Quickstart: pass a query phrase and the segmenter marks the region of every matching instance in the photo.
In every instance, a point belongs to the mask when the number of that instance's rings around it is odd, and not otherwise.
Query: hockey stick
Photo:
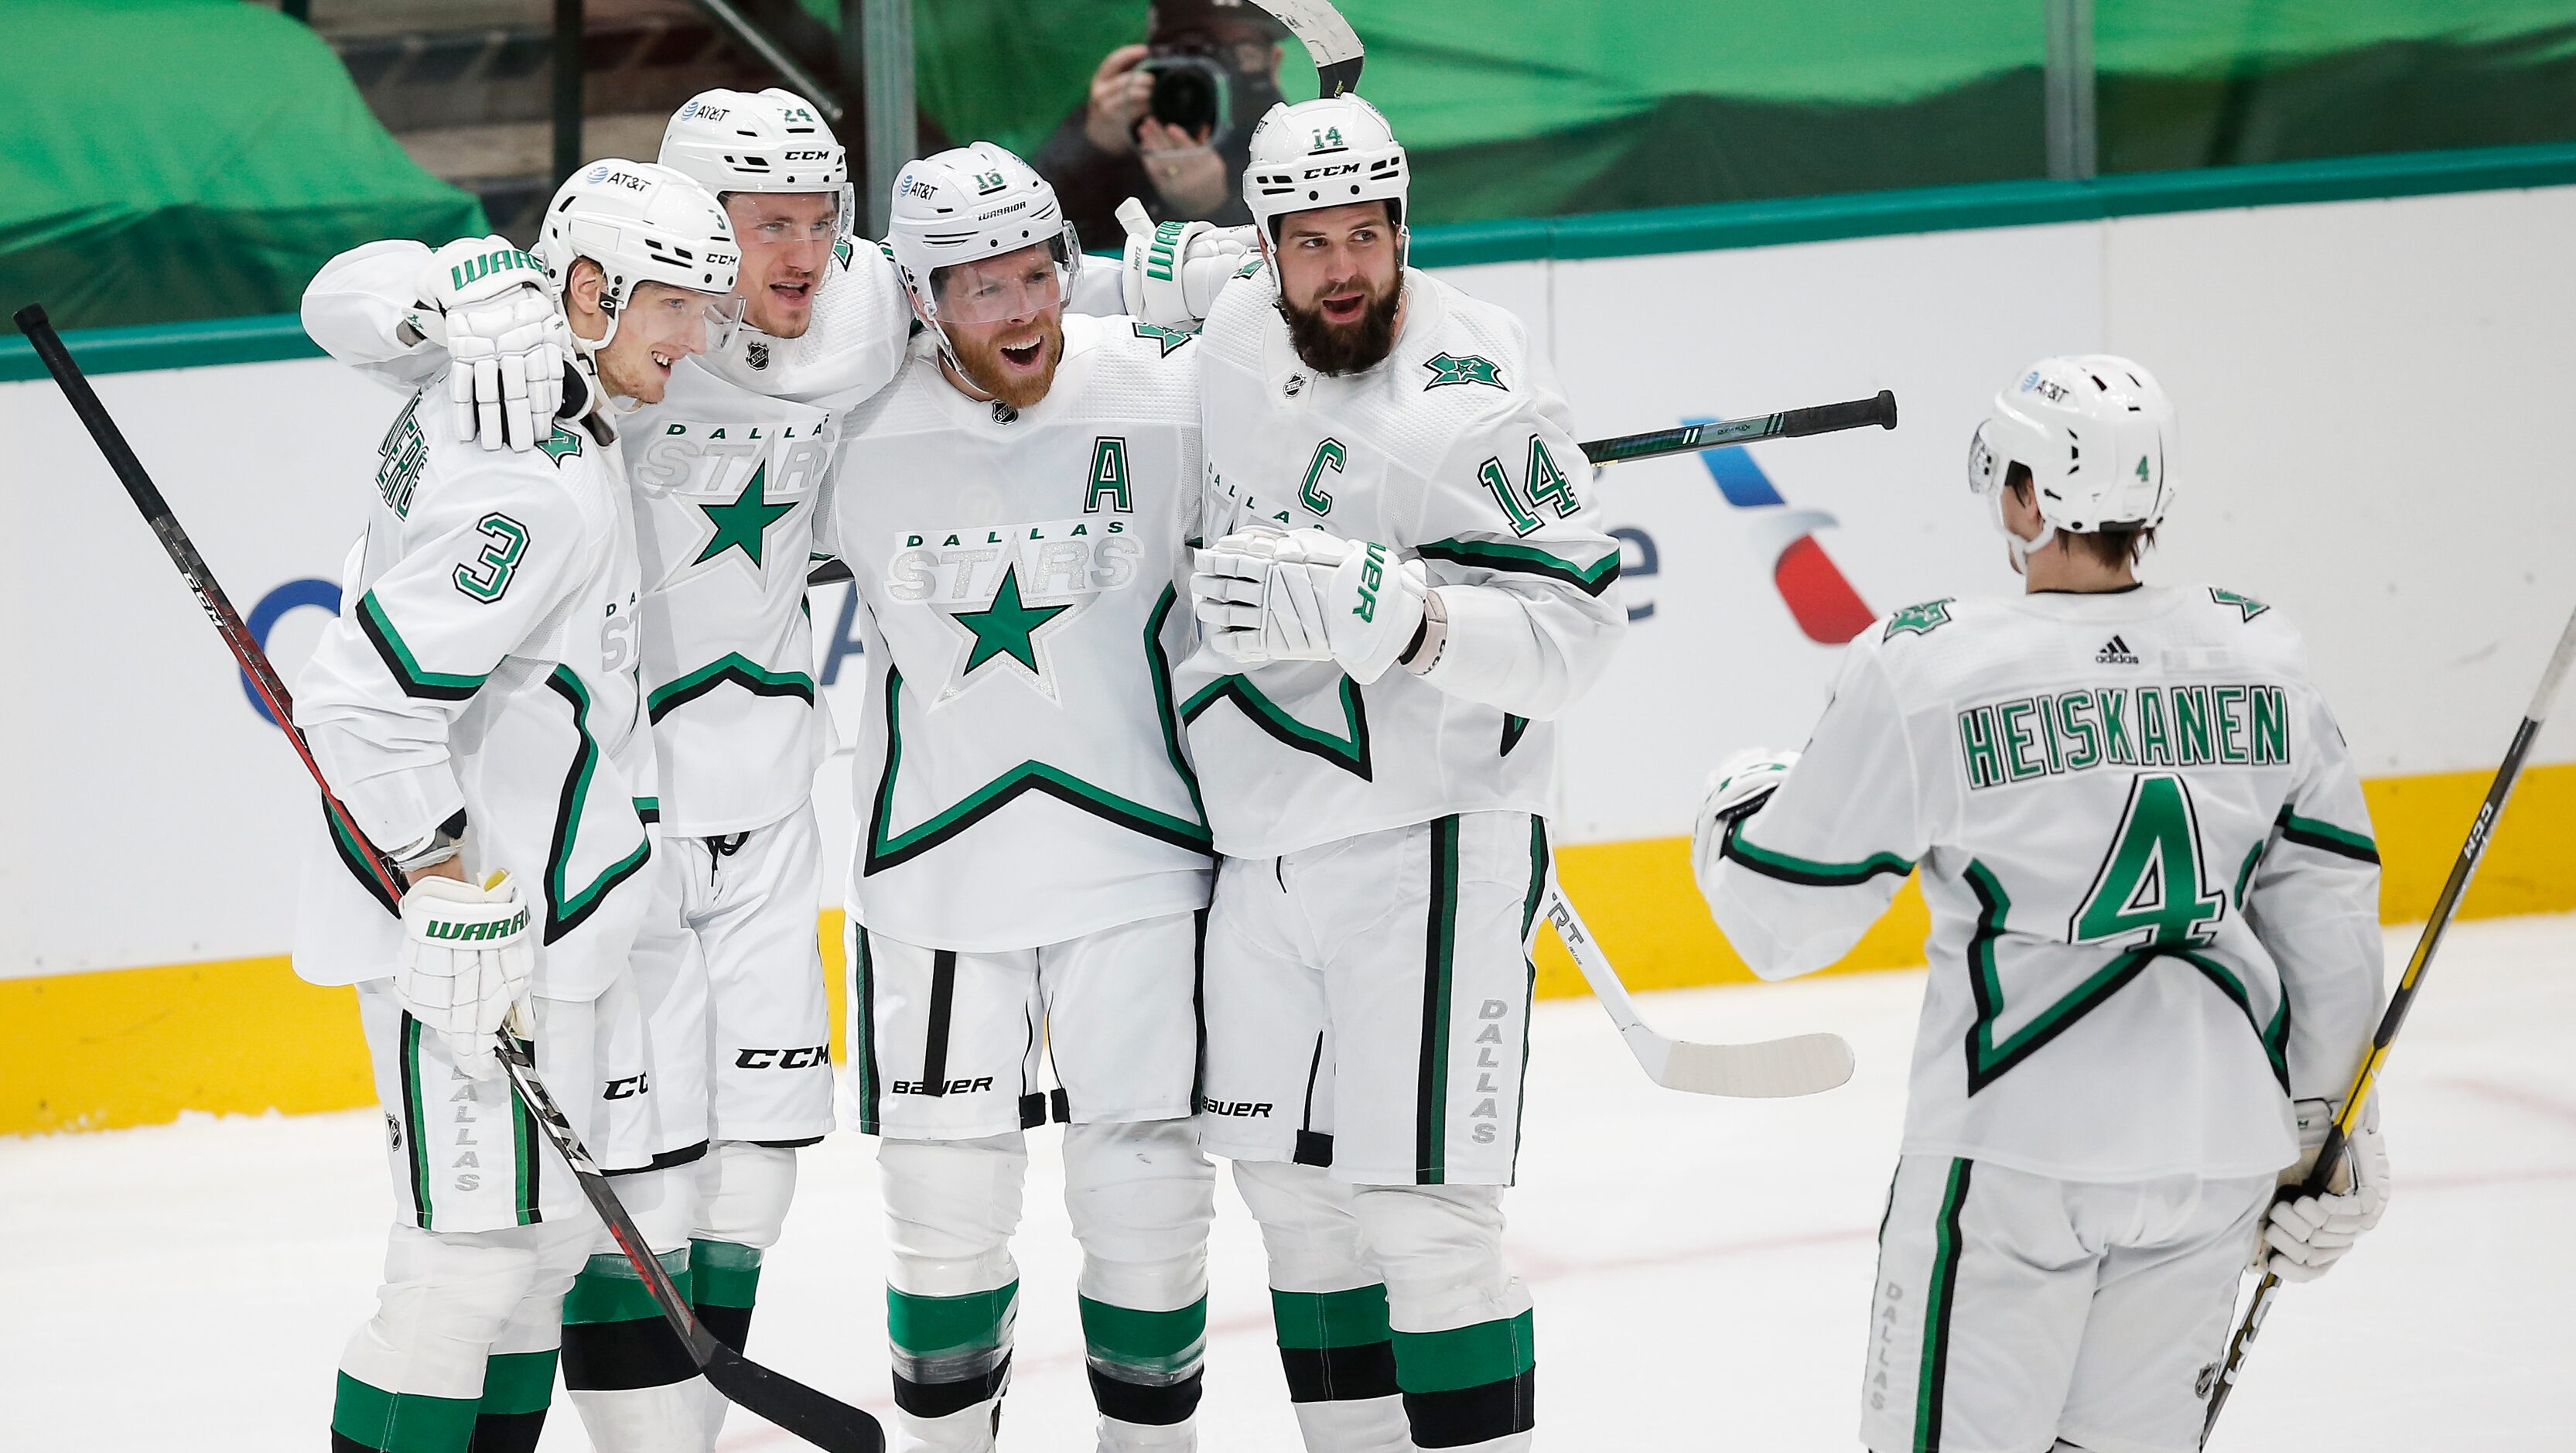
[[[580,1187],[711,1385],[730,1400],[831,1453],[883,1453],[883,1432],[872,1416],[740,1356],[699,1323],[538,1076],[528,1048],[505,1030],[497,1036],[500,1057],[522,1102],[575,1174]],[[329,817],[359,849],[378,886],[391,901],[402,897],[402,877],[385,855],[368,840],[330,787],[293,719],[290,694],[38,304],[16,312],[14,318],[147,522],[319,788]]]
[[[1542,908],[1602,1005],[1648,1076],[1663,1087],[1699,1094],[1743,1098],[1787,1097],[1814,1094],[1838,1087],[1850,1078],[1855,1064],[1849,1045],[1834,1033],[1817,1033],[1743,1044],[1710,1044],[1673,1040],[1643,1024],[1618,973],[1595,942],[1580,916],[1551,874]]]
[[[2576,658],[2576,616],[2572,614],[2484,799],[2344,1100],[2320,1147],[2312,1172],[2294,1194],[2325,1195],[2347,1147],[2350,1132],[2359,1122],[2395,1039],[2408,1015],[2435,952],[2492,839],[2493,832],[2522,771],[2529,750]],[[2267,1270],[2260,1278],[2245,1315],[2231,1339],[2222,1368],[2212,1388],[2200,1439],[2204,1447],[2239,1377],[2244,1356],[2256,1338],[2281,1280]]]
[[[1881,390],[1874,398],[1790,410],[1767,415],[1697,424],[1588,442],[1580,446],[1590,463],[1600,466],[1745,444],[1776,437],[1796,438],[1875,425],[1892,431],[1898,424],[1897,400],[1891,390]]]
[[[1364,59],[1363,46],[1356,33],[1329,0],[1254,0],[1255,4],[1273,16],[1299,40],[1318,69],[1319,97],[1328,98],[1354,92]]]

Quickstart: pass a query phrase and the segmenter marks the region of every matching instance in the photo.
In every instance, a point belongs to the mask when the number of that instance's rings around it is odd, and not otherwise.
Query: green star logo
[[[988,660],[1007,655],[1034,674],[1039,671],[1033,634],[1047,623],[1073,607],[1069,605],[1030,607],[1023,603],[1014,565],[1007,565],[990,606],[980,611],[953,614],[952,619],[971,634],[974,643],[960,677],[969,676]]]
[[[1161,326],[1142,322],[1133,323],[1133,329],[1136,336],[1154,340],[1160,345],[1161,356],[1166,357],[1196,336],[1196,329]]]
[[[2240,611],[2242,621],[2248,622],[2270,609],[2268,605],[2243,595],[2217,587],[2211,587],[2209,592],[2215,604],[2235,607]]]
[[[1499,376],[1499,366],[1488,358],[1476,355],[1457,357],[1445,352],[1425,361],[1423,366],[1433,371],[1434,377],[1424,386],[1426,390],[1447,385],[1481,384],[1499,389],[1507,388]]]
[[[756,470],[731,505],[699,505],[715,527],[715,533],[692,564],[705,564],[729,549],[740,548],[756,569],[763,566],[763,539],[766,528],[794,508],[793,503],[773,505],[765,500],[765,463]]]
[[[1953,598],[1942,598],[1896,610],[1891,617],[1881,639],[1890,640],[1900,632],[1926,634],[1951,621],[1948,608]]]

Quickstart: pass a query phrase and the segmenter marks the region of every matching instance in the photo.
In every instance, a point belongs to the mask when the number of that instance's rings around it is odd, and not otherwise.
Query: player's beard
[[[1300,307],[1282,294],[1278,301],[1296,353],[1308,366],[1327,376],[1361,372],[1384,360],[1392,350],[1403,283],[1401,272],[1382,292],[1371,291],[1358,318],[1339,325],[1327,319],[1320,308]],[[1341,290],[1347,283],[1333,282],[1317,292],[1318,299]]]
[[[977,389],[1014,409],[1028,409],[1046,397],[1065,350],[1060,316],[1051,312],[1040,315],[1022,328],[998,331],[983,340],[961,336],[962,330],[951,329],[947,338],[958,368]],[[1040,366],[1015,368],[1004,363],[1001,339],[1026,337],[1035,332]]]

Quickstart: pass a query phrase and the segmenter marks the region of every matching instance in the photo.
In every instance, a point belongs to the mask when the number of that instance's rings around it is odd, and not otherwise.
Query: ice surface
[[[1546,1003],[1537,1014],[1521,1187],[1510,1198],[1512,1251],[1538,1302],[1541,1445],[1563,1449],[1850,1450],[1876,1224],[1894,1151],[1920,975],[1891,974],[1645,995],[1641,1009],[1666,1034],[1730,1041],[1833,1028],[1853,1042],[1860,1068],[1848,1087],[1807,1101],[1729,1102],[1662,1092],[1643,1079],[1607,1022],[1588,1002]],[[321,1447],[339,1346],[370,1309],[388,1203],[379,1117],[370,1111],[292,1118],[196,1118],[171,1127],[0,1141],[0,1243],[8,1262],[0,1337],[0,1444],[29,1450],[187,1448],[203,1453]],[[2558,1388],[2576,1359],[2576,1321],[2564,1309],[2576,1266],[2561,1208],[2576,1185],[2576,1089],[2566,1072],[2576,1032],[2576,916],[2469,923],[2451,936],[2385,1082],[2396,1195],[2383,1226],[2323,1283],[2285,1289],[2215,1444],[2226,1451],[2576,1448],[2576,1414]],[[805,1154],[801,1197],[765,1273],[752,1355],[887,1416],[880,1231],[871,1143],[844,1134]],[[1019,1352],[1001,1440],[1010,1453],[1092,1447],[1067,1231],[1050,1132],[1039,1131],[1020,1257],[1024,1277]],[[1230,1191],[1220,1197],[1202,1445],[1213,1453],[1287,1453],[1299,1447],[1269,1335],[1258,1238]],[[737,1412],[724,1450],[789,1450],[803,1445]],[[543,1448],[585,1449],[577,1420],[559,1399]],[[2392,976],[2412,931],[2390,934]]]

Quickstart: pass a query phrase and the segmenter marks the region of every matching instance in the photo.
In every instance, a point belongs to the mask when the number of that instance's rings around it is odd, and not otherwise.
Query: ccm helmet
[[[1968,469],[1970,488],[1992,500],[1999,530],[2002,526],[2001,500],[2011,464],[2028,469],[2044,527],[2040,538],[2026,544],[2005,531],[2017,557],[2046,544],[2056,530],[2087,534],[2107,527],[2151,528],[2161,522],[2173,497],[2168,460],[2178,434],[2172,404],[2151,374],[2137,363],[2111,355],[2082,355],[2041,359],[1995,396],[1972,441]]]
[[[1403,217],[1410,174],[1405,153],[1384,116],[1372,104],[1353,93],[1289,105],[1274,105],[1254,130],[1241,192],[1261,237],[1274,249],[1278,239],[1278,219],[1289,213],[1377,200],[1388,201],[1397,231],[1400,265],[1407,235]]]
[[[660,164],[687,175],[719,198],[728,192],[825,193],[835,198],[838,233],[847,234],[855,229],[855,207],[846,152],[810,101],[778,87],[750,93],[718,88],[699,93],[681,106],[666,127],[658,158]]]
[[[993,143],[979,141],[911,162],[899,174],[893,191],[887,243],[904,284],[924,316],[946,341],[943,318],[966,323],[992,320],[968,315],[954,303],[943,310],[933,278],[941,268],[974,263],[1034,245],[1047,245],[1056,265],[1057,303],[1069,295],[1083,258],[1074,226],[1065,217],[1052,186],[1023,160]],[[1009,305],[1031,310],[1048,305],[1046,300],[1014,296]]]
[[[609,317],[609,331],[597,341],[580,340],[585,350],[595,352],[614,338],[618,320],[639,283],[656,282],[721,298],[735,289],[740,255],[728,218],[711,194],[684,174],[655,164],[613,159],[594,162],[563,184],[550,203],[533,252],[558,296],[566,287],[574,261],[587,258],[600,268],[605,282],[602,309]]]

